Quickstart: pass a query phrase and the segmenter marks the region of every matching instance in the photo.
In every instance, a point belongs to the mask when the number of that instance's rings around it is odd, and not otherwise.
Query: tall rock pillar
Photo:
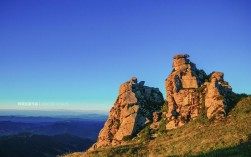
[[[166,99],[168,103],[168,113],[166,117],[169,121],[165,128],[170,129],[176,128],[183,125],[191,120],[196,119],[201,112],[206,112],[207,117],[210,119],[214,117],[216,118],[221,117],[225,114],[227,104],[225,97],[227,94],[232,92],[232,88],[223,79],[223,73],[218,72],[214,72],[207,76],[205,72],[196,68],[196,65],[189,60],[189,54],[181,54],[173,57],[173,71],[168,77],[165,82],[166,94]]]

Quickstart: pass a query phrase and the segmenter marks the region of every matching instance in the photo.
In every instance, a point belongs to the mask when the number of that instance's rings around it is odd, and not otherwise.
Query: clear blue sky
[[[137,76],[139,80],[145,80],[147,85],[160,88],[165,96],[164,81],[171,71],[172,57],[178,53],[189,53],[191,61],[197,64],[198,68],[203,69],[208,73],[215,71],[221,71],[225,72],[225,78],[237,93],[246,93],[251,94],[251,4],[250,0],[188,0],[180,1],[172,0],[49,0],[0,0],[0,109],[23,109],[50,109],[109,110],[116,98],[120,84],[128,80],[133,76]],[[17,106],[18,102],[33,102],[31,101],[49,103],[42,106],[31,107]]]

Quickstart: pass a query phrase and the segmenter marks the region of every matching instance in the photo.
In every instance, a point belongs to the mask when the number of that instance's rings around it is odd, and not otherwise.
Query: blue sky
[[[0,0],[0,109],[37,109],[52,110],[56,109],[87,110],[103,110],[108,111],[115,101],[120,84],[128,80],[133,76],[137,76],[139,80],[144,80],[148,86],[158,87],[165,96],[164,81],[171,71],[172,57],[178,53],[188,53],[192,62],[196,63],[198,68],[203,69],[208,73],[215,71],[223,71],[225,75],[225,80],[229,82],[235,92],[251,94],[251,10],[251,2],[247,0],[215,0],[205,1],[197,0],[185,1],[163,0],[54,0]],[[17,105],[21,102],[40,102],[40,106]]]

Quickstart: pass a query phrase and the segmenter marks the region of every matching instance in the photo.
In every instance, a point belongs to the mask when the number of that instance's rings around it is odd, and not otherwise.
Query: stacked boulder
[[[161,106],[163,105],[164,99],[162,94],[158,88],[154,88],[150,87],[144,85],[145,81],[138,82],[136,77],[132,77],[130,81],[123,83],[120,87],[118,96],[115,102],[113,107],[111,108],[109,116],[102,130],[100,131],[97,142],[92,146],[91,150],[98,148],[117,145],[126,140],[136,135],[146,124],[151,122],[156,119],[153,119],[153,113],[160,110]]]
[[[206,74],[203,70],[197,70],[196,65],[189,60],[189,55],[185,54],[183,55],[177,55],[173,57],[173,71],[168,77],[165,82],[166,92],[166,98],[168,105],[168,112],[166,115],[169,121],[167,125],[166,124],[166,129],[171,129],[176,128],[183,125],[191,120],[195,120],[204,109],[206,114],[209,119],[215,118],[219,118],[224,116],[226,112],[226,102],[225,97],[227,94],[232,92],[232,88],[223,79],[223,73],[218,72],[214,72],[208,76]]]

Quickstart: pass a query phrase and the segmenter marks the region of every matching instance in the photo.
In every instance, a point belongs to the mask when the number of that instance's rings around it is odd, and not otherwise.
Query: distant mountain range
[[[77,151],[81,151],[86,149],[92,145],[96,140],[98,136],[99,130],[103,127],[105,120],[107,117],[106,115],[92,114],[77,116],[68,116],[42,117],[43,116],[37,117],[31,116],[27,117],[23,116],[0,116],[0,156],[7,157],[19,157],[42,156],[40,157],[54,156],[70,152]]]
[[[9,116],[11,115],[27,117],[30,116],[38,117],[42,116],[43,117],[70,117],[70,118],[74,117],[74,116],[79,118],[80,117],[86,118],[89,117],[98,118],[96,117],[108,116],[108,112],[107,111],[97,110],[62,110],[64,109],[58,110],[26,110],[8,109],[1,109],[0,112],[0,116]]]

